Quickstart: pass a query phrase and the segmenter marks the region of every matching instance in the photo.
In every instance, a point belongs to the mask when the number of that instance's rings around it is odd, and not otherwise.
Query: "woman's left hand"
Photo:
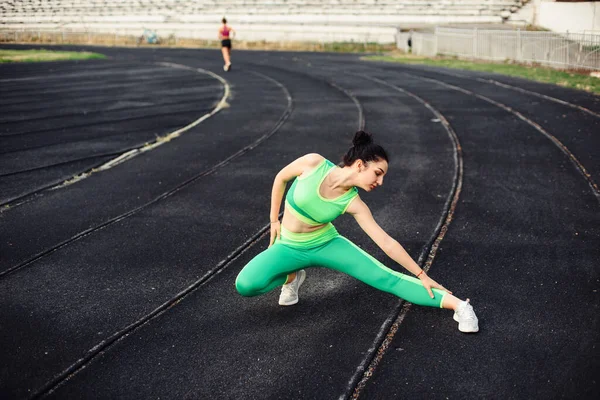
[[[281,235],[281,224],[279,220],[271,222],[270,231],[270,239],[269,246],[267,247],[271,247],[275,242],[275,241],[280,239]]]
[[[426,290],[428,291],[431,298],[434,298],[434,295],[432,291],[432,288],[434,288],[446,291],[447,293],[452,294],[452,292],[447,289],[424,273],[423,273],[420,278],[421,281]]]

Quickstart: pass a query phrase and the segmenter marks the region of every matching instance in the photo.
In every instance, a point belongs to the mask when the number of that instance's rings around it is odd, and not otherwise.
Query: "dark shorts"
[[[225,39],[221,41],[222,47],[226,47],[230,49],[231,49],[232,45],[231,44],[231,40],[229,39]]]

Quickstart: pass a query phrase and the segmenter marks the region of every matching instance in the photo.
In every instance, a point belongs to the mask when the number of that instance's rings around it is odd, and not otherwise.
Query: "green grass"
[[[504,63],[476,62],[451,58],[437,57],[433,58],[414,56],[404,54],[402,55],[395,55],[373,56],[363,57],[364,60],[392,62],[410,64],[422,64],[441,67],[475,71],[479,71],[495,73],[524,78],[540,82],[556,84],[557,85],[591,92],[596,94],[600,94],[600,78],[596,78],[589,75],[589,72],[577,73],[578,72],[561,71],[544,67]]]
[[[353,53],[358,52],[376,52],[389,51],[393,49],[396,45],[384,45],[376,43],[366,42],[368,43],[348,42],[335,42],[331,43],[324,43],[318,47],[320,51],[329,52]]]
[[[36,50],[4,50],[0,49],[0,63],[23,62],[37,62],[48,61],[71,60],[96,59],[102,59],[106,58],[104,55],[90,52],[77,52],[53,51],[40,49]]]

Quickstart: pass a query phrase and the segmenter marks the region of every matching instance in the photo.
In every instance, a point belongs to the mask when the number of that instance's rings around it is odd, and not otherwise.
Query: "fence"
[[[566,33],[495,30],[444,28],[437,28],[434,33],[402,33],[397,36],[397,47],[408,52],[408,39],[411,38],[413,54],[428,56],[445,55],[476,59],[502,61],[510,60],[525,63],[535,63],[556,68],[600,70],[600,34],[588,33]]]

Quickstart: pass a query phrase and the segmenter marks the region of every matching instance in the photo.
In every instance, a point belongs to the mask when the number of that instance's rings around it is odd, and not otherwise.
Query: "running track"
[[[599,365],[600,155],[600,98],[584,92],[489,74],[361,61],[354,55],[233,51],[234,70],[224,74],[218,50],[93,48],[109,56],[108,60],[0,66],[0,398],[336,399],[597,398]],[[470,297],[481,321],[479,335],[458,333],[450,311],[415,307],[336,272],[310,268],[298,306],[279,308],[276,293],[245,299],[235,293],[234,278],[247,261],[266,247],[271,180],[282,166],[306,152],[318,152],[336,162],[349,146],[353,131],[363,127],[374,133],[391,155],[390,171],[381,190],[364,196],[378,222],[442,283],[460,297]],[[337,230],[388,265],[399,270],[347,216],[338,219]]]

